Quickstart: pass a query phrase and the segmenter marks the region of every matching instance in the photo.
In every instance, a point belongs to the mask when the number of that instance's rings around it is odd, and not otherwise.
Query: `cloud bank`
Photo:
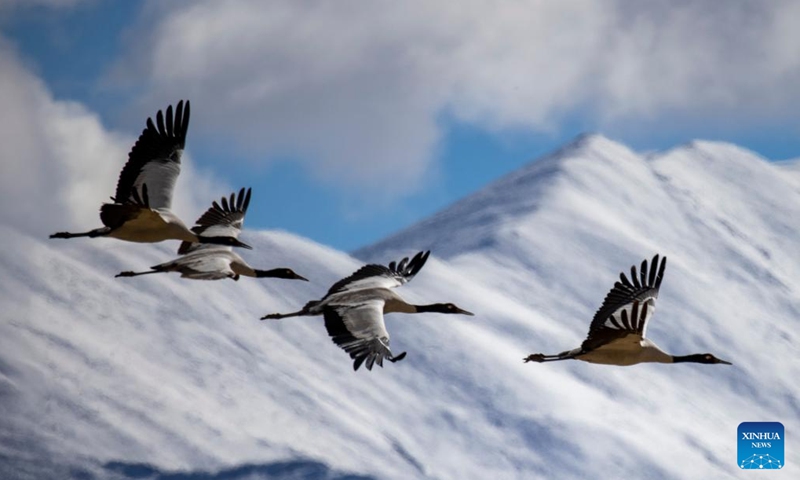
[[[668,2],[598,1],[442,2],[382,2],[206,1],[187,3],[151,2],[130,34],[131,49],[110,75],[111,82],[125,80],[141,92],[141,106],[186,95],[204,104],[204,110],[215,113],[197,120],[204,134],[233,139],[245,155],[264,162],[281,157],[301,158],[315,176],[347,188],[357,185],[388,192],[407,191],[429,171],[443,137],[445,118],[468,123],[493,131],[510,128],[553,133],[577,114],[600,126],[680,117],[711,121],[731,119],[788,118],[800,105],[800,56],[800,35],[791,20],[800,16],[800,5],[794,2],[733,1],[722,4],[694,1]]]

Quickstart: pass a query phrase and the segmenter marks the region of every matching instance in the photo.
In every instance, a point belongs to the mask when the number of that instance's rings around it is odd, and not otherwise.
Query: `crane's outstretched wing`
[[[251,197],[251,188],[241,188],[237,197],[235,193],[231,193],[229,201],[225,196],[221,198],[220,203],[212,202],[212,206],[200,216],[192,230],[196,235],[227,237],[237,238],[242,228]],[[178,254],[183,254],[202,249],[223,249],[230,250],[232,247],[209,244],[202,244],[183,241],[179,247]]]
[[[389,345],[389,335],[386,329],[383,316],[384,301],[380,300],[370,300],[357,305],[326,306],[323,312],[326,328],[334,343],[346,351],[354,361],[354,370],[358,370],[363,363],[369,371],[375,363],[382,367],[384,358],[394,362],[401,360],[406,356],[405,352],[393,357]]]
[[[407,257],[397,263],[393,261],[387,266],[372,264],[364,266],[349,276],[337,282],[331,287],[326,296],[336,293],[375,288],[393,288],[409,282],[422,268],[430,255],[430,251],[417,253],[410,261]]]
[[[171,104],[166,110],[166,122],[161,110],[157,113],[155,126],[151,118],[147,119],[146,127],[130,151],[128,161],[120,173],[115,196],[111,199],[120,204],[128,202],[134,192],[141,189],[143,185],[147,185],[149,196],[149,207],[154,208],[170,208],[174,186],[180,171],[180,159],[184,148],[190,115],[190,104],[187,100],[185,106],[181,100],[177,105],[174,116]]]
[[[655,303],[662,280],[666,264],[666,256],[662,259],[659,267],[659,254],[652,258],[648,275],[648,267],[647,260],[643,260],[638,276],[635,265],[631,267],[631,280],[627,278],[624,273],[620,273],[620,279],[607,295],[592,321],[587,339],[582,343],[581,350],[588,351],[631,334],[635,334],[644,338],[648,320],[652,317],[655,310]]]

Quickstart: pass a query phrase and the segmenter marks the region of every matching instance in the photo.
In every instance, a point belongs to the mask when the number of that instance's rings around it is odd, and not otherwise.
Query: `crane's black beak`
[[[455,313],[460,314],[471,316],[474,316],[474,313],[461,309],[457,307]]]
[[[716,363],[728,365],[734,365],[730,362],[719,359],[716,359],[719,360]]]
[[[291,277],[291,279],[306,281],[310,281],[308,279],[298,274],[294,273],[294,276]]]
[[[235,243],[234,241],[234,246],[252,250],[252,247],[249,245],[245,243],[240,241],[237,239]]]

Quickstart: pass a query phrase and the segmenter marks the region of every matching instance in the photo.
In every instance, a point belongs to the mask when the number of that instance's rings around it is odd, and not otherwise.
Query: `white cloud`
[[[119,172],[126,161],[128,152],[139,131],[122,134],[106,131],[97,115],[78,103],[55,100],[45,84],[23,65],[12,47],[0,36],[0,143],[3,147],[3,174],[0,178],[0,223],[15,226],[33,234],[42,235],[62,230],[82,231],[101,226],[97,209],[113,194]],[[186,162],[176,192],[175,209],[189,223],[213,198],[229,191],[228,187],[193,169],[190,162]]]
[[[715,118],[786,115],[800,105],[800,65],[794,52],[800,50],[800,36],[792,24],[797,3],[740,1],[732,2],[534,1],[497,3],[477,0],[461,2],[312,2],[206,1],[185,4],[152,3],[130,37],[136,39],[131,52],[116,68],[115,77],[147,82],[142,105],[187,95],[212,114],[198,119],[199,128],[214,136],[231,135],[248,155],[263,160],[286,154],[303,157],[315,175],[346,186],[372,184],[382,191],[406,190],[427,172],[443,132],[439,121],[443,114],[493,130],[510,127],[555,132],[566,118],[577,113],[592,115],[596,123],[638,122],[674,114]]]

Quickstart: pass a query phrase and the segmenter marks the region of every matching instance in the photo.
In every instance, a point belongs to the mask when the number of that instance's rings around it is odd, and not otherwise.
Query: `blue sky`
[[[419,220],[586,131],[598,132],[638,150],[663,150],[696,138],[731,141],[775,160],[800,156],[800,124],[795,113],[800,105],[800,63],[795,58],[800,42],[792,21],[800,12],[792,3],[731,2],[725,5],[702,2],[571,2],[507,4],[506,12],[486,2],[472,1],[457,9],[448,4],[360,2],[128,2],[53,0],[0,6],[0,30],[22,67],[42,81],[53,102],[76,102],[98,117],[105,130],[135,137],[150,114],[181,98],[190,98],[194,109],[187,150],[204,175],[230,188],[253,186],[255,199],[247,220],[248,228],[282,228],[346,251],[367,245]],[[98,205],[113,191],[113,184],[94,192]],[[106,158],[118,169],[125,158]]]

